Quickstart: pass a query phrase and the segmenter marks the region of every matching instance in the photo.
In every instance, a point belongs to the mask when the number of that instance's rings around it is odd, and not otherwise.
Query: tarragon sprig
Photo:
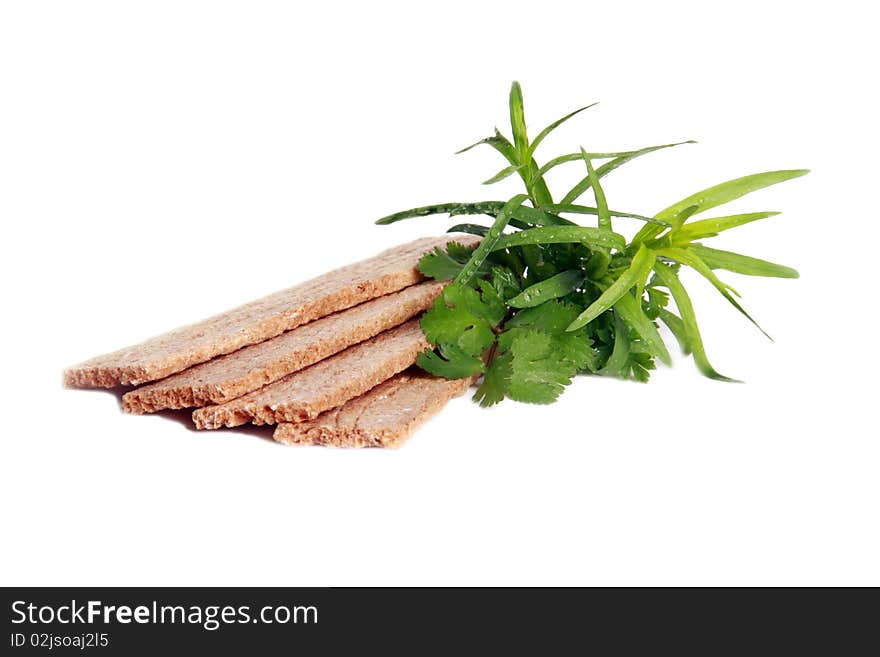
[[[422,328],[434,348],[421,354],[417,363],[428,372],[451,379],[482,375],[474,399],[487,406],[506,398],[543,404],[554,401],[574,376],[582,372],[646,381],[657,359],[670,364],[670,355],[657,327],[662,323],[672,333],[684,354],[692,355],[699,370],[710,378],[733,381],[715,370],[707,358],[691,301],[678,273],[681,267],[692,267],[748,319],[758,325],[738,301],[739,294],[715,274],[718,269],[754,276],[797,278],[796,270],[768,261],[706,246],[704,241],[736,227],[775,216],[777,212],[755,212],[696,219],[697,215],[763,188],[804,175],[806,170],[768,171],[731,180],[693,194],[651,216],[610,208],[600,180],[636,157],[693,141],[614,152],[589,152],[582,148],[538,164],[536,149],[553,130],[595,104],[582,107],[547,125],[532,142],[528,138],[521,86],[514,81],[509,98],[512,140],[498,131],[458,152],[462,153],[485,143],[501,153],[508,165],[483,182],[488,186],[518,174],[526,190],[507,201],[438,204],[400,211],[377,221],[380,225],[435,214],[488,216],[492,224],[458,223],[449,232],[467,232],[484,236],[477,248],[466,248],[453,242],[422,257],[419,268],[427,277],[451,281],[422,320]],[[586,174],[556,202],[544,177],[558,166],[580,162]],[[629,242],[613,228],[616,219],[640,220],[644,224]],[[596,226],[581,226],[571,216],[596,216]],[[594,206],[578,202],[587,191],[592,191]]]

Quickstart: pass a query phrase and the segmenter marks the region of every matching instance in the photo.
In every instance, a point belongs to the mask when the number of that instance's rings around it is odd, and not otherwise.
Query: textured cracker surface
[[[437,237],[424,238],[387,250],[372,258],[355,263],[194,324],[179,328],[136,345],[94,358],[64,371],[64,384],[69,387],[112,387],[118,385],[136,385],[160,379],[216,357],[268,339],[318,318],[356,305],[414,284],[423,278],[416,268],[419,258],[426,252],[453,240],[470,246],[480,239],[467,235],[446,235]]]
[[[413,369],[397,375],[361,396],[322,414],[313,420],[301,423],[281,423],[275,428],[274,439],[285,444],[311,444],[338,447],[398,447],[411,435],[416,428],[436,413],[451,399],[464,393],[472,382],[471,378],[452,380],[438,378]]]
[[[431,281],[415,285],[311,322],[263,342],[195,366],[157,382],[136,389],[123,396],[124,410],[131,413],[155,412],[162,409],[197,407],[228,402],[320,361],[351,346],[401,324],[429,307],[445,284]]]
[[[236,426],[249,422],[256,424],[269,424],[306,421],[367,391],[413,364],[419,353],[429,346],[416,318],[398,327],[385,332],[245,396],[220,405],[197,409],[192,416],[198,429],[212,429]]]

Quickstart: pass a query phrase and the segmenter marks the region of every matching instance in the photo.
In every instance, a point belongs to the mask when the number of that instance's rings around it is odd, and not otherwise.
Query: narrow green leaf
[[[506,201],[483,201],[471,203],[446,203],[409,209],[392,214],[377,220],[376,224],[385,225],[411,218],[416,218],[440,214],[446,214],[450,216],[473,215],[484,215],[495,218],[504,206]],[[526,206],[520,206],[515,212],[515,217],[519,220],[530,225],[574,225],[573,222],[553,214],[552,210],[545,211]],[[613,216],[629,216],[624,213],[617,213]]]
[[[714,249],[698,244],[691,244],[690,249],[697,254],[711,269],[721,269],[745,275],[786,278],[798,278],[799,274],[795,269],[760,259],[732,252]]]
[[[640,299],[626,291],[613,306],[616,313],[639,335],[651,354],[657,357],[667,365],[671,365],[671,357],[655,325],[643,312]]]
[[[535,225],[530,222],[524,221],[514,218],[509,219],[509,226],[525,230],[532,228]]]
[[[622,249],[625,244],[625,238],[619,234],[592,227],[570,226],[547,226],[532,228],[502,236],[492,248],[493,251],[517,246],[543,244],[580,243],[594,247]]]
[[[494,136],[490,137],[486,137],[458,150],[453,153],[456,155],[463,154],[477,147],[484,144],[489,145]],[[498,131],[496,127],[496,134]]]
[[[689,242],[695,240],[714,236],[723,231],[755,221],[781,214],[780,212],[763,212],[747,213],[706,219],[684,224],[670,235],[675,242]]]
[[[531,158],[533,155],[537,147],[543,140],[547,136],[556,128],[563,123],[581,112],[598,104],[594,102],[594,103],[580,108],[555,121],[542,130],[530,145],[527,153],[527,157]]]
[[[455,279],[455,284],[466,285],[481,266],[488,255],[495,247],[513,213],[526,199],[527,195],[519,194],[508,201],[499,213],[495,221],[465,266]]]
[[[725,182],[698,192],[668,207],[655,215],[655,218],[672,223],[674,228],[680,228],[688,217],[739,198],[751,192],[807,174],[810,170],[781,170],[750,175]],[[645,225],[634,237],[631,245],[642,244],[663,232],[654,226]]]
[[[526,206],[520,206],[516,211],[515,215],[518,220],[531,226],[559,226],[564,225],[573,226],[577,224],[556,214],[550,208],[553,206],[543,206],[539,209]]]
[[[516,159],[516,154],[513,146],[507,138],[496,128],[494,135],[478,141],[456,152],[455,154],[462,154],[480,145],[486,144],[491,146],[500,153],[513,164]]]
[[[691,267],[705,277],[716,287],[727,292],[728,290],[738,297],[742,296],[733,287],[720,281],[706,264],[690,248],[674,247],[654,248],[657,255],[673,260],[681,264]]]
[[[504,156],[511,165],[517,165],[522,164],[517,153],[515,146],[496,128],[496,133],[491,142],[490,143],[496,150]]]
[[[519,172],[522,180],[526,186],[530,191],[531,197],[536,207],[552,204],[553,200],[552,196],[546,183],[542,177],[538,177],[536,181],[532,183],[533,176],[538,167],[534,159],[529,162],[529,170],[522,170]]]
[[[584,273],[580,270],[567,270],[533,285],[525,289],[518,295],[507,302],[509,306],[517,308],[527,308],[537,306],[551,299],[562,297],[577,289],[584,279]]]
[[[693,141],[688,141],[671,144],[668,144],[644,148],[636,151],[632,151],[618,157],[602,165],[596,170],[596,174],[600,179],[604,176],[632,160],[643,155],[660,150],[683,144],[692,143],[697,143]],[[562,199],[561,203],[566,204],[572,203],[592,186],[588,175],[572,188],[566,196]]]
[[[588,177],[595,196],[597,206],[599,227],[608,230],[612,230],[611,219],[605,195],[590,159],[583,148],[580,149],[588,171]]]
[[[451,208],[448,213],[450,217],[454,216],[482,214],[495,218],[503,207],[506,201],[480,201],[482,202],[464,203],[460,203]]]
[[[512,152],[506,156],[511,165],[526,165],[519,172],[534,206],[537,207],[554,202],[543,176],[537,175],[538,166],[529,152],[529,144],[526,127],[521,85],[514,80],[511,87],[509,104],[511,125],[514,138],[514,144],[511,148]]]
[[[665,324],[676,339],[684,355],[688,355],[692,352],[688,342],[687,332],[682,319],[667,309],[661,308],[659,311],[659,318]]]
[[[464,233],[482,236],[484,236],[488,233],[489,228],[485,226],[471,223],[460,223],[462,224],[457,224],[449,228],[446,232],[449,233]]]
[[[573,222],[545,210],[522,205],[514,211],[515,222],[512,218],[509,224],[519,227],[527,227],[539,225],[575,225]],[[449,216],[483,214],[495,218],[507,202],[501,201],[483,201],[485,202],[455,204],[448,212]],[[519,222],[525,226],[518,226],[516,222]]]
[[[781,170],[754,174],[731,180],[725,182],[700,191],[668,207],[657,214],[656,218],[669,221],[676,227],[680,226],[683,221],[681,217],[682,211],[692,206],[696,206],[696,210],[691,214],[696,214],[739,198],[751,192],[808,174],[809,170]]]
[[[519,155],[517,164],[523,164],[528,163],[529,159],[526,155],[528,152],[529,147],[524,114],[524,107],[522,91],[519,82],[514,81],[511,86],[509,98],[509,106],[511,127],[514,139],[514,144]]]
[[[629,249],[637,248],[641,244],[648,242],[662,233],[664,229],[657,225],[648,224],[641,228],[630,242]],[[698,210],[698,205],[692,205],[683,209],[678,216],[676,225],[669,224],[673,229],[666,235],[669,237],[692,215]],[[659,220],[653,223],[658,224],[663,220]]]
[[[764,330],[734,298],[731,293],[740,296],[738,292],[730,286],[721,281],[707,264],[695,253],[691,249],[675,248],[666,248],[655,251],[658,255],[669,258],[694,269],[708,280],[722,295],[732,305],[761,331],[766,337],[772,341],[772,337]]]
[[[603,159],[622,158],[630,156],[637,156],[644,151],[651,152],[652,151],[684,144],[697,143],[693,139],[688,141],[649,147],[647,149],[613,152],[588,152],[587,155],[592,160]],[[582,156],[579,151],[578,153],[570,153],[554,158],[550,160],[538,169],[537,175],[543,176],[555,167],[568,162],[582,161]]]
[[[482,185],[490,185],[496,183],[525,168],[527,165],[522,164],[520,165],[511,165],[503,169],[487,180],[483,181]]]
[[[615,330],[614,333],[614,345],[611,354],[603,367],[595,373],[604,376],[620,376],[629,359],[630,353],[630,342],[627,328],[623,321],[617,313],[614,313]]]
[[[639,281],[646,278],[655,260],[654,253],[642,246],[633,258],[630,267],[626,270],[585,310],[581,313],[575,321],[570,324],[567,330],[572,331],[584,326],[609,309],[630,289]]]
[[[599,215],[599,208],[573,204],[551,204],[542,206],[541,210],[558,214],[562,213]],[[659,221],[653,218],[642,215],[614,210],[609,209],[608,212],[612,217],[631,218],[651,223],[656,223],[662,226],[670,226],[668,222]]]
[[[448,214],[457,208],[468,205],[460,203],[445,203],[408,209],[391,214],[376,220],[375,223],[379,225],[385,225],[392,224],[405,219],[421,217],[439,214]],[[475,214],[481,214],[481,212],[475,212]]]
[[[635,287],[636,298],[641,300],[643,296],[645,287],[651,272],[651,267],[646,266],[639,272],[639,276],[635,280],[634,288]]]
[[[517,151],[513,144],[496,128],[495,135],[479,141],[457,152],[456,154],[464,153],[477,146],[483,144],[489,145],[501,154],[511,165],[516,166],[521,164]]]
[[[465,153],[481,145],[485,144],[489,144],[493,137],[487,137],[471,144],[465,147],[460,149],[454,153],[456,155]],[[497,127],[496,130],[497,133]]]
[[[552,197],[542,176],[537,175],[538,166],[534,159],[523,162],[522,155],[517,149],[496,127],[494,136],[479,141],[457,152],[462,153],[482,144],[487,144],[493,147],[507,160],[510,165],[517,167],[524,165],[518,172],[526,187],[531,199],[536,206],[552,203]]]
[[[708,361],[690,298],[675,272],[669,266],[657,261],[654,266],[654,270],[661,284],[668,288],[676,303],[682,320],[687,338],[687,343],[690,348],[699,371],[709,378],[731,382],[737,381],[717,372]]]

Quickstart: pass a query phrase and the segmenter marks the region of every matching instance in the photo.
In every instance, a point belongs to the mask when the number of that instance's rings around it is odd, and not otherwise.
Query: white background
[[[0,9],[0,205],[3,238],[2,421],[0,583],[8,585],[317,585],[422,584],[689,585],[880,584],[880,554],[877,404],[877,53],[875,27],[862,2],[560,3],[527,3],[5,2]],[[112,393],[62,390],[63,367],[237,305],[417,236],[445,231],[443,217],[378,228],[371,220],[396,209],[433,202],[506,198],[518,190],[513,178],[492,189],[478,184],[504,165],[489,148],[454,157],[451,152],[506,125],[507,90],[512,79],[522,81],[531,132],[573,108],[597,100],[602,103],[557,131],[539,150],[541,157],[576,149],[623,149],[693,138],[701,143],[647,156],[605,179],[611,205],[649,214],[703,187],[744,174],[779,168],[812,168],[812,175],[745,198],[730,210],[785,210],[782,216],[739,229],[716,244],[796,266],[800,281],[727,277],[777,342],[769,343],[699,279],[689,278],[711,360],[745,385],[721,384],[700,377],[689,359],[658,371],[649,385],[584,377],[553,406],[503,405],[487,412],[459,398],[397,451],[347,451],[276,446],[263,430],[194,433],[181,418],[125,417]],[[557,190],[582,172],[574,167],[550,180]]]

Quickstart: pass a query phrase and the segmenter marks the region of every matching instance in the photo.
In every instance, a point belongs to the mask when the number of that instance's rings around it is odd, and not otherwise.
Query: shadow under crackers
[[[217,430],[197,430],[192,420],[192,409],[167,409],[153,413],[144,414],[140,417],[154,416],[177,423],[189,431],[209,438],[215,431],[234,432],[267,441],[280,447],[285,447],[273,439],[274,425],[265,425],[261,426],[249,424],[231,428],[225,428]],[[73,390],[87,392],[97,392],[111,395],[116,398],[119,411],[123,413],[122,397],[133,388],[127,387],[117,387],[115,388],[97,388],[87,389],[69,388]]]

